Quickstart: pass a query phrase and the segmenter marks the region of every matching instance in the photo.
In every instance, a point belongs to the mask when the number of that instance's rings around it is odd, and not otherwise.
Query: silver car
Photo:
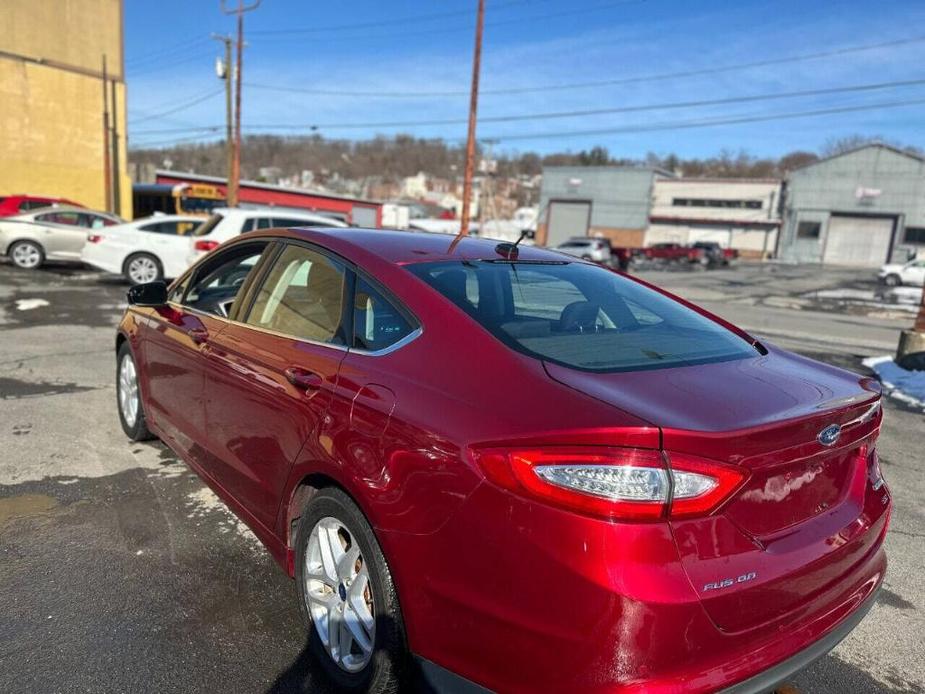
[[[553,250],[596,262],[606,264],[610,262],[611,258],[611,248],[608,239],[593,237],[574,237],[557,245]]]
[[[57,206],[36,209],[23,214],[0,219],[0,252],[8,256],[16,266],[25,269],[37,269],[47,260],[72,261],[81,262],[81,252],[91,230],[123,223],[122,219],[115,215],[77,207]]]

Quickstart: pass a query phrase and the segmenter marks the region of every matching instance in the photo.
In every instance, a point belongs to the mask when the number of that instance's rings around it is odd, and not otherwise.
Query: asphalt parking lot
[[[292,583],[261,548],[254,537],[170,451],[157,442],[130,444],[117,423],[114,386],[114,328],[122,311],[126,286],[117,280],[78,269],[55,268],[25,273],[0,265],[0,692],[149,691],[207,692],[328,691],[328,687],[308,661]],[[925,413],[888,399],[880,449],[885,475],[894,495],[895,509],[887,544],[891,567],[877,605],[857,630],[835,651],[795,678],[791,686],[800,692],[925,692],[925,514],[921,501],[925,487]],[[875,290],[871,280],[854,272],[746,264],[713,272],[645,271],[644,277],[683,295],[785,347],[863,373],[862,358],[891,352],[915,313],[886,301],[854,302],[849,299]]]

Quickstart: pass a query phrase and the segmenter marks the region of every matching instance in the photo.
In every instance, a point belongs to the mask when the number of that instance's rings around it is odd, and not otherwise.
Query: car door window
[[[180,235],[184,233],[181,229],[187,230],[193,225],[189,222],[169,221],[164,221],[144,225],[138,228],[147,232],[168,235]]]
[[[85,226],[81,224],[81,215],[74,212],[52,212],[35,216],[37,222],[48,223],[71,226]]]
[[[302,339],[323,343],[344,344],[342,320],[345,285],[345,267],[336,260],[299,245],[287,245],[268,272],[256,296],[245,322],[250,325]]]
[[[354,296],[353,325],[353,347],[368,351],[377,351],[390,347],[413,332],[414,328],[411,323],[395,305],[387,299],[364,278],[358,276]]]
[[[210,314],[226,317],[230,315],[233,306],[248,278],[255,268],[268,243],[264,242],[233,247],[217,255],[198,269],[182,302],[185,306]]]

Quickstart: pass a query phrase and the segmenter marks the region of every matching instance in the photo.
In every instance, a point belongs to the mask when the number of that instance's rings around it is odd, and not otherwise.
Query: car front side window
[[[199,311],[225,317],[229,316],[236,300],[268,244],[264,242],[233,247],[217,255],[199,268],[183,300],[184,305]],[[183,281],[180,286],[185,286],[187,282]]]
[[[346,272],[344,265],[327,256],[302,246],[290,244],[286,246],[267,273],[244,322],[250,325],[297,338],[328,344],[345,344],[345,337],[342,325]]]

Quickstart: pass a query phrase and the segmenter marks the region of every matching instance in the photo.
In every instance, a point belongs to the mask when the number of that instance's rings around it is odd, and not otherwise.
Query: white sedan
[[[889,264],[882,266],[878,274],[878,279],[888,286],[898,286],[902,285],[913,286],[920,286],[925,285],[925,258],[915,259],[903,264]]]
[[[176,277],[185,272],[191,232],[203,222],[205,218],[189,215],[159,215],[100,230],[89,235],[81,255],[83,262],[107,272],[124,275],[132,285]]]

